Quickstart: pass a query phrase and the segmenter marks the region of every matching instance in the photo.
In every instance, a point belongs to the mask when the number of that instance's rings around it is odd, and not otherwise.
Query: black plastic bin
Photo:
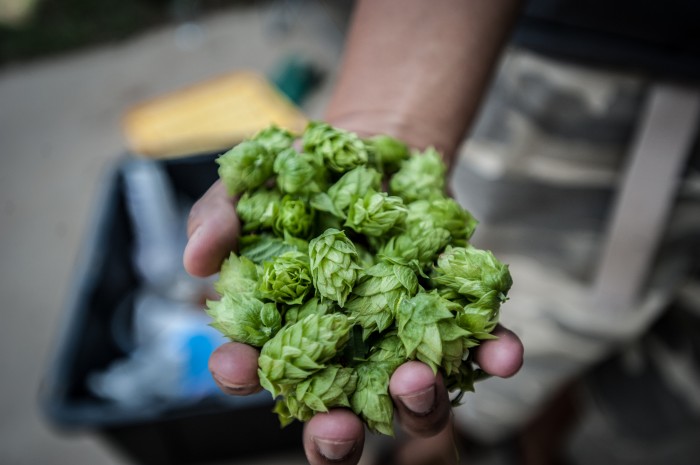
[[[63,326],[54,349],[54,357],[40,392],[41,407],[50,423],[62,432],[87,431],[97,434],[136,463],[151,464],[199,464],[223,461],[234,464],[237,459],[263,453],[269,454],[301,447],[301,426],[298,422],[282,430],[272,408],[273,404],[268,392],[241,398],[213,395],[193,402],[173,402],[131,409],[102,400],[91,393],[87,386],[88,374],[103,369],[115,360],[126,355],[110,329],[115,313],[139,284],[138,276],[132,267],[130,249],[133,243],[133,236],[125,203],[122,170],[128,157],[108,173],[105,179],[101,197],[97,200],[96,215],[83,248]],[[217,177],[213,154],[161,161],[177,193],[192,199],[199,198]]]

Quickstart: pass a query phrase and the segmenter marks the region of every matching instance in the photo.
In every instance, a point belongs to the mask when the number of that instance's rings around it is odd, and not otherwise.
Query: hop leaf
[[[254,141],[245,141],[240,143],[227,152],[215,159],[219,166],[218,173],[220,178],[225,185],[230,195],[238,195],[244,192],[261,186],[272,176],[275,156],[263,145]]]
[[[273,303],[264,303],[251,294],[230,294],[226,293],[219,301],[207,301],[207,312],[213,319],[211,326],[217,329],[224,335],[234,341],[251,345],[257,347],[261,347],[281,329],[281,316]]]
[[[385,174],[390,174],[398,170],[401,162],[409,157],[409,151],[407,146],[402,142],[387,135],[378,135],[364,140],[368,154],[368,164],[374,167],[379,171]]]
[[[478,223],[478,221],[454,199],[447,197],[443,197],[430,200],[418,200],[413,202],[408,205],[408,214],[405,222],[411,225],[422,222],[428,217],[435,227],[446,229],[451,235],[451,245],[457,245],[466,246],[467,242],[471,237]]]
[[[292,133],[273,124],[258,132],[252,139],[252,140],[261,144],[267,148],[272,154],[277,154],[292,146],[294,140],[294,136]]]
[[[256,264],[260,264],[271,260],[275,257],[292,250],[297,250],[304,253],[308,253],[308,242],[302,239],[286,235],[283,239],[269,234],[253,234],[240,238],[239,243],[241,256],[247,258]]]
[[[396,264],[379,263],[365,271],[354,288],[345,308],[352,319],[363,327],[363,338],[367,339],[373,332],[381,332],[390,327],[393,322],[401,298],[413,296],[417,292],[418,282],[416,275],[409,267]]]
[[[507,265],[502,264],[490,251],[478,249],[472,246],[462,247],[452,247],[448,246],[439,257],[432,277],[432,281],[436,288],[445,287],[448,292],[442,291],[443,295],[450,293],[463,297],[470,302],[477,302],[493,291],[490,298],[500,302],[505,301],[508,292],[512,284],[512,280]]]
[[[463,357],[467,354],[469,332],[460,327],[455,320],[453,312],[457,311],[460,306],[441,297],[436,292],[422,292],[409,299],[403,299],[400,303],[397,314],[398,335],[404,346],[408,357],[420,360],[427,364],[436,372],[441,366],[448,375],[458,370]]]
[[[303,153],[299,153],[292,148],[288,148],[278,154],[273,166],[273,170],[277,175],[276,181],[279,188],[283,193],[304,195],[313,193],[317,193],[326,188],[326,173],[322,158],[314,154]]]
[[[282,387],[296,384],[304,380],[314,373],[324,368],[326,363],[331,360],[344,345],[348,341],[351,325],[347,317],[339,312],[327,315],[310,315],[298,322],[284,327],[271,339],[263,346],[258,361],[259,366],[258,373],[261,385],[275,397],[282,392]]]
[[[371,431],[384,434],[393,437],[393,404],[388,390],[390,378],[393,372],[387,364],[367,361],[356,366],[357,380],[357,387],[351,399],[351,404],[353,412],[361,417]]]
[[[309,242],[310,265],[314,285],[319,295],[337,302],[342,308],[358,277],[359,264],[359,257],[353,244],[342,231],[335,229],[329,229]]]
[[[390,196],[384,192],[379,192],[369,191],[363,197],[359,198],[350,206],[345,226],[349,227],[359,233],[374,237],[378,237],[384,235],[396,225],[402,223],[406,216],[408,211],[401,198],[396,196]]]
[[[308,255],[295,250],[277,256],[273,261],[264,262],[264,270],[260,280],[259,289],[263,296],[276,302],[292,305],[302,303],[307,295],[311,291],[312,281],[310,272]]]
[[[243,194],[237,203],[236,210],[239,217],[243,225],[243,231],[248,232],[271,228],[276,217],[278,209],[278,205],[281,200],[281,196],[278,191],[264,188],[260,188],[254,191],[248,191]]]
[[[289,418],[295,418],[301,421],[308,421],[315,413],[325,412],[334,407],[350,407],[350,401],[349,396],[355,391],[357,382],[357,375],[352,368],[335,365],[330,365],[290,388],[285,390],[285,395],[277,401],[287,404],[283,410],[283,423]]]
[[[322,156],[328,168],[340,174],[367,163],[368,157],[366,147],[360,138],[354,133],[335,128],[324,122],[310,122],[305,131],[302,139],[304,150]]]
[[[445,196],[445,177],[447,169],[438,152],[434,148],[430,148],[421,154],[416,154],[401,163],[401,168],[393,176],[390,181],[390,190],[392,194],[400,196],[408,203],[422,199],[440,198]]]
[[[245,257],[238,257],[235,253],[231,253],[227,259],[222,264],[217,281],[213,284],[217,293],[221,295],[230,294],[254,294],[257,289],[258,273],[258,268],[253,262]]]
[[[300,238],[307,238],[311,235],[313,228],[315,215],[313,210],[304,200],[291,197],[292,196],[284,196],[280,202],[277,215],[273,223],[273,230],[277,235],[282,236],[288,235]]]

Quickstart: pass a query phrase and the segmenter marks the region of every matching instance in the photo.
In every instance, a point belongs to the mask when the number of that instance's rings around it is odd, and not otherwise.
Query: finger
[[[492,375],[505,378],[515,375],[519,370],[523,362],[524,347],[521,341],[516,334],[505,328],[498,326],[493,333],[498,339],[484,341],[478,348],[475,355],[475,361],[484,371]]]
[[[225,393],[233,395],[246,395],[255,393],[261,390],[257,372],[259,352],[253,347],[240,343],[230,342],[222,345],[213,352],[209,359],[209,369],[216,383]]]
[[[229,196],[223,183],[217,181],[210,188],[192,207],[188,220],[188,241],[184,252],[183,261],[186,271],[195,276],[205,277],[218,272],[222,262],[235,247],[240,228],[240,224],[236,213],[234,199]]]
[[[358,463],[362,454],[365,436],[363,424],[360,419],[349,410],[341,409],[333,409],[328,412],[315,415],[310,421],[305,424],[303,439],[304,449],[308,460],[311,465],[324,465],[328,464],[341,465],[353,465]]]
[[[436,376],[428,365],[417,361],[411,361],[405,363],[398,368],[391,377],[389,389],[395,405],[395,410],[402,428],[408,433],[414,436],[426,437],[434,435],[443,430],[450,420],[450,404],[447,391],[440,375]]]

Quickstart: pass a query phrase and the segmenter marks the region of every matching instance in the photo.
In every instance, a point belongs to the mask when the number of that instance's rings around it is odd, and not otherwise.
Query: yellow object
[[[264,77],[254,72],[244,71],[230,74],[186,88],[140,104],[128,111],[124,118],[124,131],[129,147],[134,153],[155,158],[161,158],[216,151],[228,148],[273,123],[295,132],[302,132],[308,120],[299,109],[284,96]]]

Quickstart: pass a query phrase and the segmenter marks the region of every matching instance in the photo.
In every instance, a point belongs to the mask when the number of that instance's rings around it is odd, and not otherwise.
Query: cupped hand
[[[185,269],[192,275],[204,277],[218,272],[222,262],[235,247],[240,228],[235,209],[235,201],[227,193],[222,183],[216,182],[192,208],[188,222],[188,241],[183,258]],[[419,361],[410,361],[399,367],[391,378],[389,389],[395,405],[395,411],[400,425],[410,435],[420,437],[434,436],[444,430],[450,421],[450,404],[447,391],[440,375],[436,377],[428,366]],[[364,443],[364,427],[361,420],[348,409],[333,409],[327,413],[317,414],[305,425],[303,442],[308,461],[313,465],[336,464],[344,465],[357,464],[361,456]],[[249,395],[261,390],[257,373],[259,350],[243,344],[232,342],[221,345],[210,357],[209,367],[216,382],[224,392],[234,395]],[[500,326],[494,333],[499,338],[483,342],[476,351],[475,360],[483,370],[494,376],[507,377],[514,375],[522,365],[523,347],[517,335]]]

